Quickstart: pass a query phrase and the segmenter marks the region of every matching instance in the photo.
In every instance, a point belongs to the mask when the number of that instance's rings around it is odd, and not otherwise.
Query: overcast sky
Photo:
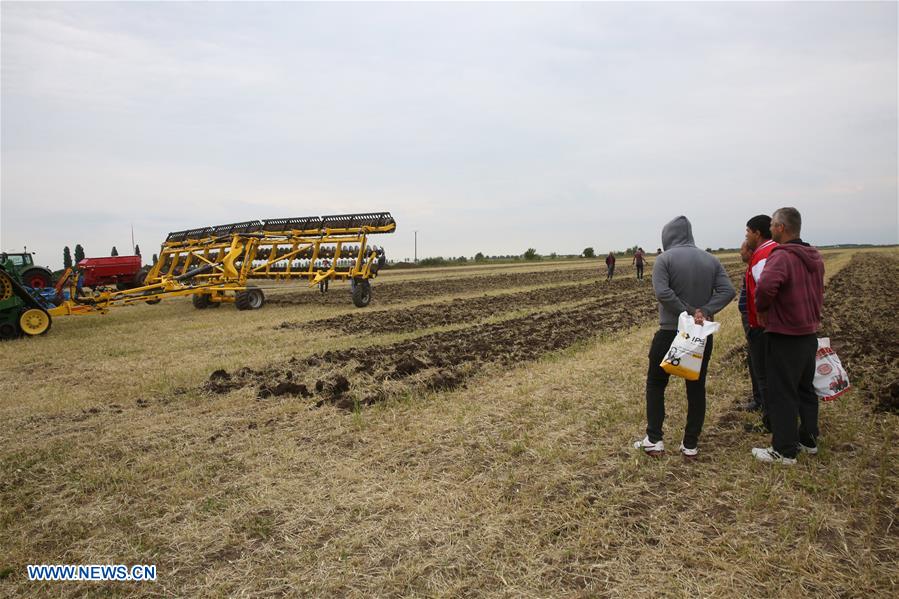
[[[169,231],[253,219],[386,210],[395,214],[398,232],[380,238],[392,259],[413,256],[413,230],[419,230],[418,257],[520,253],[533,246],[541,253],[578,253],[590,245],[600,253],[637,244],[653,250],[660,245],[660,226],[680,213],[690,217],[700,247],[738,246],[748,217],[791,204],[804,214],[803,238],[813,243],[897,243],[897,3],[554,3],[550,4],[28,3],[2,2],[2,195],[0,199],[0,248],[18,252],[26,243],[39,262],[59,268],[63,246],[81,243],[90,256],[107,255],[113,245],[126,254],[133,224],[136,241],[149,259]]]

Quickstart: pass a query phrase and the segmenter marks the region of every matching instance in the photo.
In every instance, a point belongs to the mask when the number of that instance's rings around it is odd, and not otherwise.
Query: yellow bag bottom
[[[699,379],[699,372],[683,366],[679,365],[676,366],[664,360],[660,365],[666,373],[683,378],[690,381],[695,381]],[[701,360],[703,356],[695,356]]]

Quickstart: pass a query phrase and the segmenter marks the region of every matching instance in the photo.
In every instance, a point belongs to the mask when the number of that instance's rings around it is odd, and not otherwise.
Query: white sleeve
[[[754,265],[751,270],[754,279],[757,285],[761,275],[767,260],[768,259],[764,258]]]

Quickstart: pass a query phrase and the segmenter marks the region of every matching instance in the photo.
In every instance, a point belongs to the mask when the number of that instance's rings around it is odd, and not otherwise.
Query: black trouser
[[[752,401],[758,406],[762,406],[762,400],[753,367],[752,356],[749,344],[749,331],[750,329],[747,316],[745,313],[741,313],[741,318],[747,343],[746,360],[747,368],[750,374],[752,393]]]
[[[611,265],[607,265],[607,280],[612,280],[614,274],[615,266],[614,264],[609,264]]]
[[[751,358],[751,373],[754,379],[754,385],[758,388],[763,417],[767,418],[768,410],[767,404],[768,388],[766,372],[766,348],[767,342],[764,329],[757,327],[750,327],[747,337],[749,350]]]
[[[654,443],[663,439],[662,428],[665,416],[664,394],[670,375],[663,370],[660,365],[677,333],[677,330],[657,330],[650,347],[646,389],[647,433],[650,441]],[[708,336],[698,381],[686,381],[686,391],[688,404],[687,419],[683,442],[687,448],[696,448],[704,422],[706,403],[705,381],[713,345],[713,336]]]
[[[329,279],[323,279],[320,283],[320,292],[323,293],[327,291],[328,289],[329,283]]]
[[[767,395],[768,411],[772,436],[772,447],[783,456],[793,458],[798,454],[798,441],[807,446],[815,446],[818,435],[818,400],[813,385],[817,347],[817,338],[815,334],[796,336],[771,333],[766,333],[766,365],[768,389]],[[797,430],[797,415],[801,424]]]
[[[636,266],[637,278],[639,279],[643,279],[643,275],[644,265],[643,263],[637,263]]]

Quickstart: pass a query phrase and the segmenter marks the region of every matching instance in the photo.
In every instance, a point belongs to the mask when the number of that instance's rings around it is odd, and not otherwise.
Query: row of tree
[[[81,244],[75,244],[74,257],[68,245],[63,248],[63,262],[64,268],[70,268],[85,258],[85,253]],[[134,245],[134,255],[142,256],[139,245]],[[115,246],[113,246],[110,252],[110,256],[118,256],[119,252]],[[157,255],[153,254],[152,262],[155,264],[157,260]]]

